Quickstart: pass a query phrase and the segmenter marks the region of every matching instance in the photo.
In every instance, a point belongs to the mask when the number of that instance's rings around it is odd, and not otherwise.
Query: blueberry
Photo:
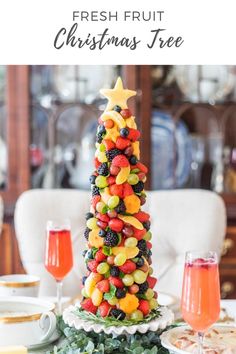
[[[94,214],[90,212],[88,212],[87,214],[86,212],[85,219],[87,220],[94,217]]]
[[[121,112],[122,108],[119,106],[117,105],[113,107],[113,110],[119,113]]]
[[[121,130],[120,128],[120,133],[121,137],[126,138],[129,134],[129,130],[126,128],[122,128]]]
[[[89,180],[91,184],[95,184],[96,176],[95,175],[91,175],[89,178]]]
[[[101,237],[105,237],[106,235],[106,231],[102,229],[99,231],[99,236]]]
[[[99,135],[101,135],[105,133],[106,131],[105,127],[103,126],[105,125],[99,125],[98,130]]]
[[[82,278],[82,284],[84,285],[87,278],[88,277],[84,276]]]
[[[132,155],[129,160],[130,164],[132,165],[136,165],[138,161],[136,157],[137,156]]]

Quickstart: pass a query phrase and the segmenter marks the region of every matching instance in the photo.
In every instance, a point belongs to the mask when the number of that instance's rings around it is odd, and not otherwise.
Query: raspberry
[[[120,271],[118,267],[114,266],[112,266],[110,270],[110,273],[112,277],[119,277]]]
[[[124,287],[123,289],[119,288],[116,290],[116,297],[119,299],[124,298],[126,294],[126,290]]]
[[[117,156],[122,154],[122,151],[116,148],[114,148],[108,151],[106,151],[106,156],[109,162],[113,162],[111,161]]]
[[[127,158],[123,155],[119,155],[113,158],[115,159],[112,160],[112,164],[116,165],[114,166],[123,167],[127,167],[129,166],[129,162]]]
[[[115,148],[115,144],[112,140],[106,139],[104,139],[103,141],[103,145],[104,144],[107,151],[108,151]]]
[[[93,186],[92,189],[92,196],[100,195],[99,188],[97,186]]]
[[[125,314],[122,310],[116,309],[111,309],[110,314],[111,316],[115,317],[115,318],[120,320],[124,320],[126,315]]]
[[[117,233],[110,230],[109,230],[106,235],[104,239],[104,244],[107,246],[113,247],[118,245],[119,241],[119,237]]]
[[[129,128],[129,133],[127,137],[133,142],[137,141],[140,137],[141,134],[140,134],[139,130],[135,129]]]
[[[84,236],[86,240],[88,240],[90,229],[88,228],[86,228],[84,232]]]
[[[122,150],[126,149],[129,145],[130,147],[130,140],[125,138],[119,137],[118,137],[116,141],[116,147],[121,150]]]
[[[88,265],[87,265],[90,271],[96,273],[97,271],[98,262],[96,260],[92,260],[88,262]]]
[[[106,176],[108,176],[109,172],[108,164],[106,163],[102,163],[98,168],[97,170],[99,175]]]
[[[145,282],[139,285],[139,292],[137,293],[142,294],[143,294],[148,290],[149,286],[147,281],[145,281]]]
[[[133,191],[136,193],[140,193],[144,188],[144,183],[141,181],[139,181],[136,185],[132,185]]]

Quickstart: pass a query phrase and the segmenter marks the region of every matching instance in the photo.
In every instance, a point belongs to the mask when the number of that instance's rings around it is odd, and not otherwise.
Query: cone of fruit
[[[136,94],[135,91],[124,89],[121,79],[119,77],[113,90],[101,90],[102,94],[108,98],[108,104],[106,109],[99,119],[99,123],[96,138],[96,151],[94,161],[95,169],[90,178],[92,194],[90,211],[86,215],[86,228],[84,234],[87,241],[87,248],[83,253],[88,271],[87,275],[83,277],[83,284],[82,291],[83,299],[80,305],[84,310],[103,317],[111,316],[121,321],[125,319],[140,320],[148,316],[151,311],[157,308],[157,293],[153,290],[157,280],[152,276],[151,259],[151,248],[150,215],[140,209],[146,199],[144,185],[148,168],[139,161],[140,156],[139,145],[140,132],[137,128],[134,117],[127,106],[127,100]]]

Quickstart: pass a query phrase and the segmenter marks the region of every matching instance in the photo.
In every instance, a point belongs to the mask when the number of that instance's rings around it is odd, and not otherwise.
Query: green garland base
[[[55,346],[53,352],[47,352],[47,354],[77,354],[81,353],[86,354],[131,354],[129,353],[138,354],[167,354],[170,352],[161,346],[160,335],[163,331],[154,332],[150,331],[144,334],[137,333],[133,335],[121,335],[114,337],[112,335],[108,335],[104,333],[97,334],[94,332],[87,332],[83,330],[77,330],[66,325],[61,318],[58,321],[58,327],[62,334],[63,339],[58,346]]]

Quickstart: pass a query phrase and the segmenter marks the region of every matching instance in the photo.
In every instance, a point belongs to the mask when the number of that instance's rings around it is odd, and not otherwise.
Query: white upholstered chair
[[[220,254],[225,233],[226,221],[225,207],[221,198],[213,192],[198,190],[176,190],[174,191],[155,191],[149,192],[145,209],[151,213],[153,240],[153,266],[156,274],[159,278],[157,289],[180,297],[183,270],[184,254],[187,250],[215,250]],[[72,233],[74,248],[74,266],[72,271],[65,279],[64,295],[76,296],[80,290],[80,280],[85,269],[81,253],[85,246],[85,240],[83,236],[83,231],[85,227],[85,214],[89,209],[90,192],[75,190],[31,190],[22,194],[16,203],[15,218],[15,225],[22,261],[26,271],[32,274],[38,274],[41,278],[40,295],[55,295],[55,284],[52,277],[48,274],[44,267],[45,227],[47,220],[55,218],[60,219],[70,218],[72,226]]]

